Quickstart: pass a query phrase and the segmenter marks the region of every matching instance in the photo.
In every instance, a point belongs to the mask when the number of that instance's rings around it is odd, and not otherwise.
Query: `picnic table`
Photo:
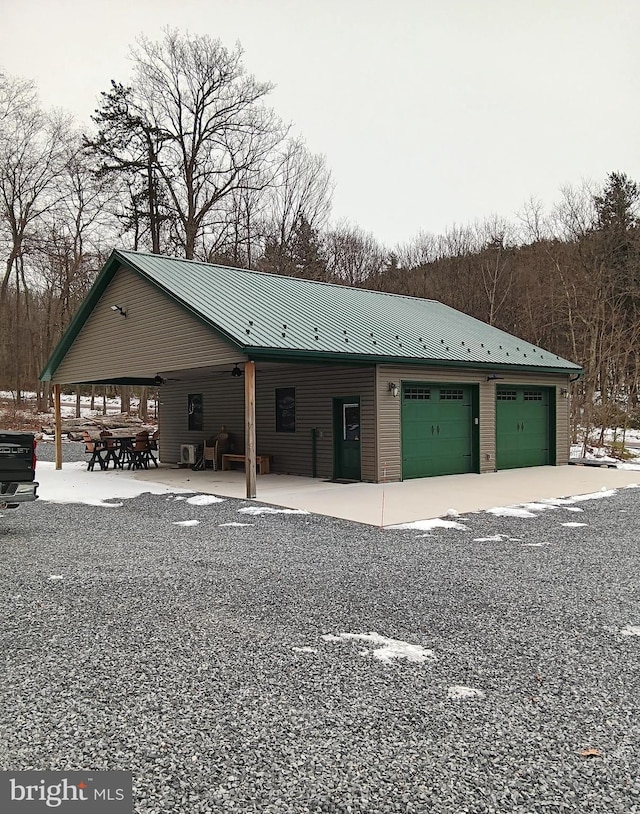
[[[126,434],[115,434],[103,432],[98,435],[94,435],[84,432],[85,452],[90,456],[87,467],[88,471],[93,471],[97,463],[101,470],[107,470],[112,463],[114,468],[141,469],[147,469],[152,462],[158,468],[158,462],[153,452],[157,447],[156,438],[149,438],[148,433]]]

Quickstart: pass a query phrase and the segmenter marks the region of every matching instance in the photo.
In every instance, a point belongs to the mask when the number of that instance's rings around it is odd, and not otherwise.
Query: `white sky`
[[[239,39],[245,50],[245,65],[260,79],[277,83],[271,104],[305,138],[312,151],[325,153],[337,184],[333,218],[348,217],[388,245],[410,240],[419,229],[434,232],[495,214],[511,218],[531,195],[552,203],[563,184],[579,184],[585,178],[601,184],[609,171],[622,171],[640,181],[640,109],[637,104],[640,69],[640,3],[633,0],[87,0],[0,0],[0,66],[9,74],[36,79],[44,103],[70,109],[86,127],[101,90],[108,90],[110,79],[129,80],[128,47],[141,32],[157,40],[164,25],[217,37],[230,47]]]

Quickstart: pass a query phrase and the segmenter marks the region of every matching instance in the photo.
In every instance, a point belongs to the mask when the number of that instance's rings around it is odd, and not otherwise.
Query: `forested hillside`
[[[577,189],[559,189],[557,204],[547,210],[532,199],[509,221],[498,217],[434,235],[425,230],[404,246],[387,247],[352,222],[331,220],[333,180],[324,156],[311,152],[268,105],[272,86],[246,73],[239,45],[231,50],[216,40],[168,31],[159,44],[141,38],[133,50],[133,76],[116,78],[101,94],[101,105],[86,122],[77,123],[61,111],[42,109],[34,86],[27,79],[0,74],[0,390],[36,391],[42,409],[50,396],[37,376],[112,248],[116,246],[436,299],[583,365],[586,373],[573,389],[574,419],[590,426],[638,420],[640,265],[639,187],[620,170]],[[391,209],[394,204],[381,193],[379,207]]]

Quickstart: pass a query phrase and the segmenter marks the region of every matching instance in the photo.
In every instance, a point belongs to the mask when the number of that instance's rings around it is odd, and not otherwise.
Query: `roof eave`
[[[522,365],[507,363],[486,362],[467,360],[453,360],[383,355],[365,354],[280,348],[270,348],[251,346],[244,346],[241,351],[251,359],[267,361],[282,361],[286,360],[299,361],[329,362],[347,365],[382,364],[422,367],[426,366],[483,369],[491,371],[500,370],[504,371],[549,373],[569,375],[574,374],[582,375],[583,371],[581,367]]]

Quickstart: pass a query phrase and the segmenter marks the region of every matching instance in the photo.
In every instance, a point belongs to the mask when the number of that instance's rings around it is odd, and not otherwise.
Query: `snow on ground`
[[[570,511],[583,511],[579,508],[568,504],[578,503],[610,497],[616,494],[616,490],[604,488],[598,492],[563,498],[552,498],[533,503],[527,503],[516,506],[496,507],[485,510],[490,514],[499,517],[510,517],[529,518],[536,517],[538,513],[549,509],[560,508]],[[563,526],[573,526],[586,525],[581,523],[562,523]]]
[[[626,636],[640,636],[640,625],[627,625],[620,630],[620,634]]]
[[[498,517],[512,517],[527,518],[536,517],[536,513],[521,507],[494,507],[486,510],[488,513]]]
[[[463,524],[456,521],[446,520],[439,518],[423,520],[387,526],[388,529],[404,529],[429,530],[437,528],[448,528],[462,530],[467,530],[467,527]]]
[[[224,498],[222,498],[207,494],[199,494],[192,497],[185,499],[188,504],[200,506],[210,505],[215,503],[224,502]]]
[[[99,417],[103,415],[103,395],[96,393],[94,400],[94,409],[91,409],[91,397],[82,395],[80,399],[80,417]],[[71,418],[76,416],[76,394],[62,394],[60,398],[62,418]],[[121,398],[106,398],[106,415],[121,414]],[[23,413],[33,415],[29,402],[36,402],[36,393],[25,392],[21,395],[25,406]],[[14,402],[15,394],[10,391],[0,391],[0,401]],[[148,410],[150,418],[155,415],[157,408],[155,400],[148,400]],[[138,410],[140,400],[132,395],[130,402],[132,410]],[[52,414],[45,413],[40,415],[50,419]]]
[[[482,690],[475,688],[459,685],[448,686],[447,697],[452,700],[461,700],[483,698],[485,693]]]
[[[375,632],[367,633],[341,633],[337,635],[329,634],[323,635],[322,639],[327,642],[335,642],[352,640],[364,642],[374,646],[373,650],[365,649],[361,651],[361,655],[366,656],[372,655],[376,658],[387,663],[394,659],[403,658],[409,661],[419,663],[436,660],[435,654],[430,650],[418,645],[414,645],[406,642],[385,637]]]
[[[306,510],[286,508],[277,508],[265,506],[251,506],[239,509],[239,512],[250,515],[275,514],[310,514]]]
[[[42,501],[60,503],[81,503],[89,505],[112,507],[116,508],[123,505],[116,500],[132,498],[144,493],[167,494],[179,492],[192,494],[193,490],[180,489],[148,481],[140,481],[135,479],[132,472],[125,470],[94,471],[88,473],[85,461],[65,463],[61,470],[56,470],[53,462],[39,461],[37,467],[37,479],[40,485],[38,492]]]

